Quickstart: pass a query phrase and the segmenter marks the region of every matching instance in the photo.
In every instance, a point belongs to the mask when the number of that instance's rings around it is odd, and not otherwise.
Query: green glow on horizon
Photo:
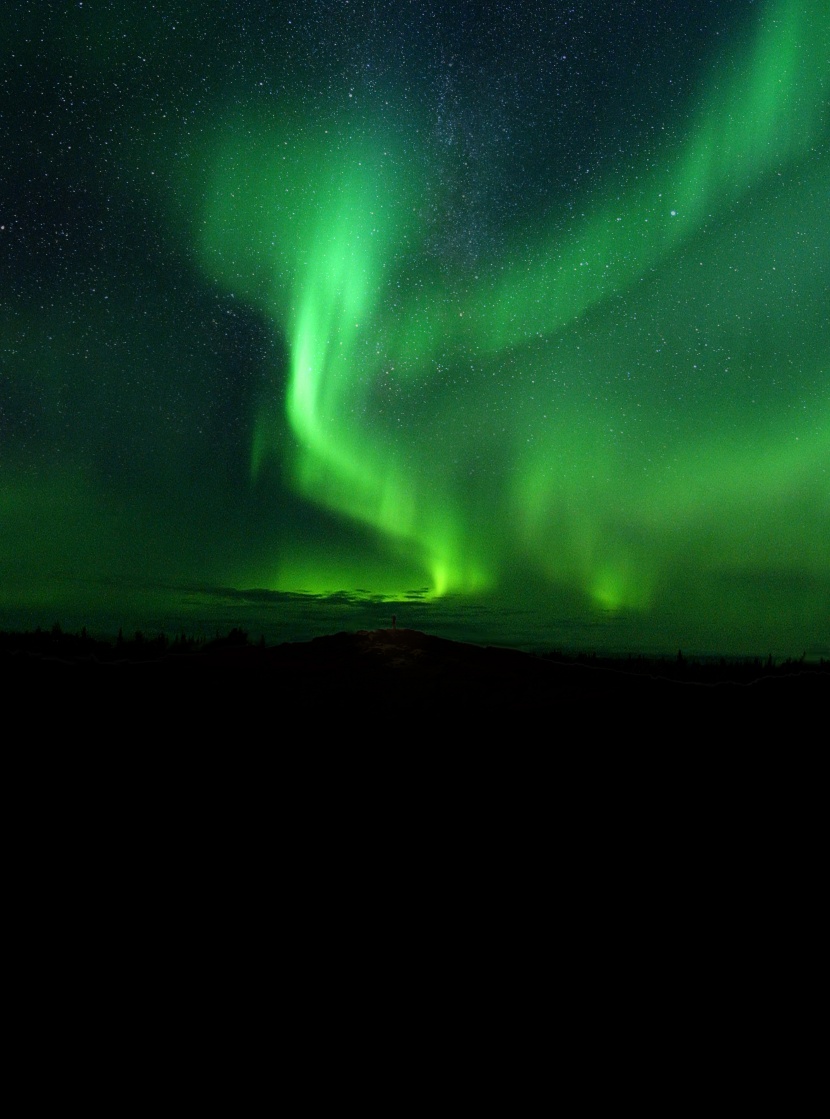
[[[296,444],[283,447],[273,403],[263,407],[254,424],[250,469],[255,480],[271,454],[286,460],[298,494],[369,529],[392,558],[381,592],[395,594],[395,555],[424,574],[433,595],[491,589],[508,582],[516,565],[578,590],[604,610],[648,610],[660,597],[668,572],[695,550],[703,570],[787,563],[797,553],[811,572],[826,574],[830,455],[830,359],[824,342],[798,338],[798,317],[776,328],[757,314],[755,291],[769,289],[771,307],[787,306],[786,269],[764,264],[770,256],[796,262],[797,246],[775,219],[791,198],[792,220],[820,229],[804,182],[829,182],[828,131],[830,6],[808,0],[781,0],[767,5],[744,43],[712,69],[683,141],[668,143],[633,170],[613,172],[584,204],[569,230],[542,228],[530,248],[518,245],[473,278],[424,282],[416,204],[429,176],[413,135],[382,141],[364,118],[347,137],[310,126],[282,137],[262,119],[236,119],[213,140],[213,179],[199,248],[203,265],[216,281],[265,309],[289,342],[289,378],[283,404]],[[345,567],[314,573],[315,560],[285,555],[274,561],[274,587],[331,586]],[[785,396],[766,404],[751,384],[787,382],[789,349],[810,387],[808,406]],[[647,389],[640,361],[644,349],[652,355]],[[743,343],[735,322],[755,317]],[[700,357],[686,369],[683,355],[695,345]],[[818,309],[822,302],[820,277],[811,296]]]

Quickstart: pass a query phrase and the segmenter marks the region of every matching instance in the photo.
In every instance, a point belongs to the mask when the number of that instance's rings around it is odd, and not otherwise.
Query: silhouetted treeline
[[[603,656],[595,653],[570,654],[551,650],[545,658],[561,664],[579,664],[635,676],[646,676],[658,679],[713,684],[724,682],[749,683],[757,680],[806,673],[830,676],[830,660],[807,661],[806,653],[799,658],[778,659],[769,654],[765,657],[740,658],[687,656],[680,649],[674,657],[658,657],[639,654],[616,657]]]
[[[92,637],[84,627],[77,633],[65,633],[58,621],[49,630],[37,629],[27,632],[0,632],[0,656],[7,658],[16,657],[73,662],[96,661],[102,663],[111,663],[120,661],[139,662],[153,661],[170,656],[188,656],[216,649],[241,648],[250,646],[248,634],[243,629],[235,628],[225,635],[217,635],[211,639],[189,636],[181,632],[171,639],[164,632],[149,636],[138,630],[126,638],[121,628],[114,641]]]
[[[245,630],[235,627],[223,636],[218,633],[211,639],[189,636],[182,631],[172,638],[163,633],[148,635],[139,630],[126,637],[121,629],[114,641],[93,637],[83,628],[77,633],[65,633],[58,621],[50,629],[25,632],[0,632],[0,658],[7,662],[123,663],[140,663],[197,658],[209,661],[255,663],[263,657],[267,646],[262,636],[254,645]],[[590,653],[549,652],[538,658],[526,653],[530,659],[551,662],[564,666],[578,665],[631,677],[648,677],[659,680],[707,684],[727,683],[749,684],[755,681],[804,674],[830,677],[830,660],[807,661],[806,654],[798,658],[777,659],[772,656],[749,658],[699,658],[685,655],[681,650],[673,657],[657,657],[637,654],[613,657]]]

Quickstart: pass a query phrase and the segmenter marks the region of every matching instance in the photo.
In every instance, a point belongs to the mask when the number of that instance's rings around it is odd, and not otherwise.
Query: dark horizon
[[[92,637],[113,643],[120,630],[128,640],[138,631],[148,640],[162,634],[170,640],[179,635],[207,641],[235,630],[244,631],[252,642],[263,638],[269,646],[287,642],[303,642],[341,632],[372,631],[391,628],[393,615],[398,627],[472,644],[497,646],[542,654],[557,650],[569,655],[593,655],[623,658],[637,656],[672,659],[680,649],[684,655],[697,660],[733,660],[818,661],[830,658],[830,641],[821,639],[821,626],[816,627],[817,639],[811,642],[781,641],[780,636],[761,629],[740,636],[729,646],[715,644],[704,635],[667,624],[660,632],[637,616],[598,611],[591,617],[570,617],[529,607],[507,609],[496,601],[471,601],[463,595],[436,602],[424,601],[415,594],[406,599],[385,600],[343,592],[331,596],[202,586],[186,589],[156,588],[152,606],[142,594],[126,609],[94,607],[86,610],[37,608],[26,610],[0,609],[0,632],[50,631],[56,623],[65,634],[89,633]],[[116,586],[115,597],[124,596],[124,587]]]

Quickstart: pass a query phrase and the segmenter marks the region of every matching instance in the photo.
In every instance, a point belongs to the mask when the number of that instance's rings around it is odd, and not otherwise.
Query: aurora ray
[[[292,368],[285,407],[298,442],[292,476],[303,495],[370,526],[421,561],[436,593],[501,585],[517,562],[581,589],[606,607],[650,606],[663,578],[708,521],[724,526],[709,535],[706,564],[752,564],[758,556],[759,516],[769,535],[762,545],[769,563],[797,547],[787,509],[793,493],[815,504],[814,540],[802,540],[817,574],[823,569],[828,445],[827,340],[821,333],[823,264],[798,261],[798,243],[778,218],[787,207],[800,212],[798,237],[821,238],[827,223],[821,187],[829,181],[827,51],[830,12],[796,0],[781,0],[768,6],[731,55],[717,59],[682,142],[661,144],[640,166],[611,169],[568,229],[540,234],[530,246],[478,264],[475,278],[460,274],[427,283],[412,256],[424,251],[413,216],[429,162],[412,154],[418,139],[408,136],[402,158],[391,141],[341,139],[335,153],[323,134],[301,146],[267,128],[235,128],[221,155],[205,222],[204,260],[214,276],[266,275],[260,297],[289,340]],[[748,406],[751,385],[781,378],[782,348],[762,351],[773,327],[752,312],[755,293],[766,288],[768,305],[783,316],[775,335],[796,333],[785,289],[794,266],[803,288],[797,315],[812,317],[816,331],[789,349],[813,400],[808,414],[794,417],[795,400]],[[715,307],[706,295],[731,275],[750,277],[753,286]],[[254,439],[254,472],[269,448],[269,409],[258,418]],[[468,468],[495,446],[485,486],[477,487]],[[293,211],[283,198],[313,175],[316,189]],[[731,434],[708,433],[714,409],[727,416]],[[736,554],[751,522],[756,546]],[[688,412],[673,406],[689,395],[697,398]],[[493,418],[510,409],[509,432]],[[768,230],[776,228],[778,241],[771,259]],[[642,354],[652,348],[651,368],[642,372]],[[276,257],[253,249],[278,244]],[[236,200],[233,215],[222,210],[231,194]],[[361,138],[373,131],[364,121],[356,130]]]

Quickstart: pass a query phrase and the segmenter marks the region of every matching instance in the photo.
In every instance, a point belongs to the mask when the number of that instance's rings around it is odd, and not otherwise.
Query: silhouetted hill
[[[579,733],[590,735],[596,726],[613,724],[635,739],[642,719],[655,730],[663,718],[668,736],[688,718],[711,719],[714,733],[719,714],[760,717],[790,708],[794,722],[804,704],[826,700],[830,691],[830,665],[775,664],[759,660],[735,663],[694,663],[683,658],[660,660],[535,655],[511,649],[467,644],[407,629],[348,632],[270,647],[251,644],[241,630],[207,643],[140,635],[111,645],[83,635],[65,635],[56,627],[49,633],[0,636],[0,659],[4,681],[15,695],[45,684],[55,711],[85,709],[94,718],[95,709],[116,706],[140,719],[175,717],[176,723],[213,731],[260,734],[262,725],[297,723],[308,728],[338,722],[374,727],[376,714],[403,727],[423,720],[439,725],[482,725],[499,716],[537,720],[542,729],[560,725],[563,718]]]

